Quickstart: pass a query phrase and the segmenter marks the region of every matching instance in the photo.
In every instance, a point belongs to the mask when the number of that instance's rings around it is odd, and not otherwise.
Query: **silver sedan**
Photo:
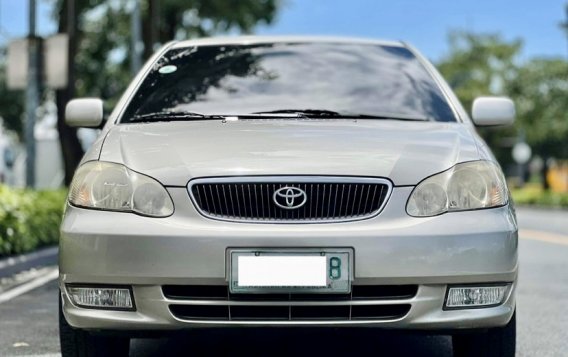
[[[481,97],[474,101],[471,118],[434,67],[414,49],[405,43],[352,39],[297,37],[234,37],[173,42],[158,51],[133,81],[110,115],[104,115],[102,101],[95,98],[75,99],[67,105],[66,115],[69,125],[102,128],[99,137],[82,160],[73,180],[61,229],[60,253],[61,335],[63,356],[70,356],[85,349],[104,354],[127,354],[129,337],[150,331],[163,332],[203,327],[290,326],[299,327],[356,326],[452,333],[455,355],[513,356],[515,348],[515,292],[517,277],[517,222],[504,177],[490,150],[476,132],[476,126],[510,125],[515,117],[514,104],[505,97]]]

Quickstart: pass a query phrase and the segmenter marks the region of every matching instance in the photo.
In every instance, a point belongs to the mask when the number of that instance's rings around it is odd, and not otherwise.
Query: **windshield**
[[[136,122],[154,113],[189,112],[201,115],[236,115],[284,111],[289,109],[306,108],[345,113],[382,117],[425,119],[439,121],[456,121],[452,111],[438,86],[417,58],[407,48],[372,44],[310,43],[273,43],[250,45],[207,46],[172,49],[162,56],[144,80],[123,115],[121,122]]]

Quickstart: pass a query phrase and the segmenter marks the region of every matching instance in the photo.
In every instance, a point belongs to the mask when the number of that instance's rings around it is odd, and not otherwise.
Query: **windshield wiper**
[[[322,109],[281,109],[283,110],[264,111],[248,114],[249,116],[262,117],[266,116],[268,118],[278,118],[278,114],[286,114],[286,116],[292,115],[298,118],[333,118],[356,119],[374,119],[395,120],[428,121],[432,119],[421,117],[416,117],[397,114],[396,115],[386,114],[368,114],[345,112],[340,112]],[[204,120],[220,120],[225,119],[229,116],[223,115],[211,115],[194,112],[184,111],[175,112],[173,111],[163,111],[161,112],[152,112],[134,116],[132,122],[142,123],[140,122],[181,121]],[[247,114],[230,115],[238,118],[239,117],[247,117]]]
[[[345,112],[340,112],[322,109],[280,109],[282,110],[265,111],[252,113],[255,114],[296,114],[300,117],[313,118],[337,118],[360,119],[373,119],[396,120],[423,121],[431,121],[432,119],[425,117],[410,116],[399,114],[369,114]]]
[[[301,117],[331,117],[342,116],[341,113],[335,111],[318,109],[281,109],[283,110],[264,111],[251,113],[254,114],[295,114]]]
[[[169,111],[163,111],[161,112],[153,112],[134,116],[132,122],[147,122],[170,121],[184,121],[199,120],[220,119],[224,119],[224,116],[218,115],[208,115],[194,112],[184,111],[177,112]]]

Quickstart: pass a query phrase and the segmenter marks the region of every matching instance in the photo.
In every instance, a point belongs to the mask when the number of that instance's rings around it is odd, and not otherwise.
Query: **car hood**
[[[227,121],[214,120],[116,125],[109,130],[100,153],[100,160],[122,163],[134,170],[155,178],[167,186],[185,186],[190,179],[199,177],[247,175],[338,175],[384,177],[389,178],[396,185],[415,185],[426,177],[449,168],[459,162],[479,159],[475,136],[468,125],[456,123],[419,122],[383,120],[313,120],[267,119]]]

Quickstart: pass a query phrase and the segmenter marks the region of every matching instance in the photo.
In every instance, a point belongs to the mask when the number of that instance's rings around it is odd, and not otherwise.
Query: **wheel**
[[[501,357],[514,357],[516,344],[516,311],[509,323],[503,327],[489,329],[483,332],[467,334],[457,334],[452,337],[454,356],[459,357],[473,356],[482,357],[498,356]]]
[[[59,326],[60,344],[62,357],[87,357],[110,356],[128,356],[130,339],[122,337],[95,335],[83,330],[74,328],[68,324],[63,314],[62,308],[61,295],[59,295]]]

